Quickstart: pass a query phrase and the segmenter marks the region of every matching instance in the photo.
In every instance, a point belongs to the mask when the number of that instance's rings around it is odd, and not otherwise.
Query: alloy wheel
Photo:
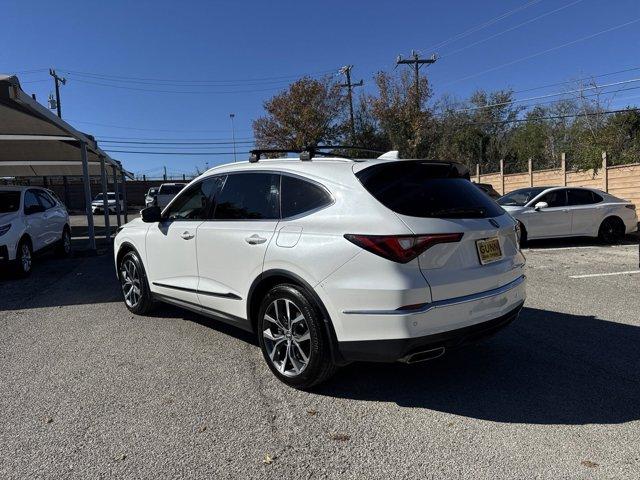
[[[308,366],[311,354],[311,337],[306,318],[298,306],[292,301],[286,298],[278,298],[271,303],[265,312],[262,333],[268,357],[275,368],[283,375],[290,377],[295,377],[301,374]]]
[[[29,247],[26,243],[23,243],[21,247],[21,263],[22,269],[24,273],[28,273],[31,269],[32,265],[32,260],[31,251]]]
[[[128,258],[122,263],[120,272],[121,274],[121,283],[124,296],[125,302],[130,308],[134,308],[140,301],[141,297],[141,284],[139,271],[134,261]]]

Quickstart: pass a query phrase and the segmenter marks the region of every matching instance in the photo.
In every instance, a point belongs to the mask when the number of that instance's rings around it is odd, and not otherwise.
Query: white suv
[[[446,351],[493,333],[516,318],[525,300],[524,258],[518,246],[514,219],[469,181],[468,169],[459,164],[418,160],[354,160],[325,158],[309,161],[278,159],[230,164],[211,169],[190,183],[161,213],[157,206],[142,210],[142,217],[125,225],[115,238],[115,261],[127,308],[135,313],[146,313],[157,300],[190,309],[256,333],[267,365],[279,379],[292,386],[305,389],[326,379],[336,367],[354,361],[420,361],[438,357]]]
[[[31,271],[33,253],[41,251],[51,247],[56,247],[60,255],[68,255],[71,250],[71,242],[69,216],[65,207],[59,199],[49,190],[36,187],[21,187],[1,186],[0,191],[0,264],[8,264],[13,266],[16,273],[21,276],[27,276]]]

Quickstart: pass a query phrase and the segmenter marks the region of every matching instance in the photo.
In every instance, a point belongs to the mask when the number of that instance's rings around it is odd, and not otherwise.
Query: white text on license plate
[[[502,253],[499,240],[496,236],[492,238],[484,239],[476,241],[476,245],[480,261],[483,265],[502,259]]]

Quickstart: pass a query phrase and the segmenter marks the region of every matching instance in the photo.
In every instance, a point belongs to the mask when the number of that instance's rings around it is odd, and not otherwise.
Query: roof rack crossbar
[[[270,148],[262,149],[254,149],[250,151],[249,163],[258,163],[264,154],[283,153],[299,153],[301,161],[310,161],[314,156],[318,155],[330,157],[330,156],[352,160],[354,160],[347,156],[330,152],[323,152],[320,150],[334,150],[338,149],[347,150],[356,150],[377,153],[386,153],[382,151],[374,149],[370,149],[363,147],[344,145],[315,145],[300,149],[274,149]]]

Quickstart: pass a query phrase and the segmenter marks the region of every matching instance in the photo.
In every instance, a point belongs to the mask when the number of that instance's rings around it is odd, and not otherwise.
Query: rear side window
[[[503,215],[504,211],[486,195],[467,179],[460,176],[458,170],[445,164],[436,164],[418,161],[401,161],[374,165],[355,174],[366,189],[380,202],[388,208],[399,214],[416,217],[429,218],[487,218]]]
[[[602,197],[593,192],[589,190],[574,189],[570,189],[568,192],[568,205],[573,206],[594,204],[602,201]]]
[[[280,174],[257,173],[241,173],[228,175],[227,179],[221,193],[217,197],[214,218],[218,220],[246,220],[279,219],[279,192]]]
[[[332,198],[326,190],[318,185],[299,178],[283,175],[281,186],[281,199],[282,217],[287,218],[299,215],[328,205],[332,202]]]
[[[24,208],[25,212],[31,207],[38,206],[40,205],[38,199],[34,190],[28,190],[25,192],[24,203]]]

